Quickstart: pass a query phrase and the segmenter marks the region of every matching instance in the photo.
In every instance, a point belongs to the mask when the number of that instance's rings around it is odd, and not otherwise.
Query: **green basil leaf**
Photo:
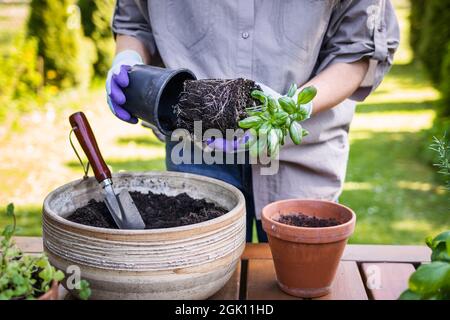
[[[409,288],[414,292],[421,294],[431,294],[436,292],[445,286],[448,286],[450,281],[450,264],[446,262],[436,261],[429,264],[425,264],[420,266],[411,276],[409,280]]]
[[[264,122],[261,126],[258,131],[259,136],[267,136],[269,132],[272,127],[272,125],[268,122]]]
[[[297,89],[297,86],[294,82],[290,87],[287,93],[287,96],[292,98],[294,96]]]
[[[290,136],[293,142],[297,145],[301,143],[302,139],[302,128],[300,124],[295,121],[293,121],[290,126],[289,129]]]
[[[278,102],[282,109],[286,112],[290,114],[294,113],[295,112],[297,107],[296,106],[295,102],[291,97],[283,96],[278,99]]]
[[[266,94],[262,91],[258,90],[254,90],[251,92],[251,96],[255,99],[259,101],[263,104],[267,103],[267,98]]]
[[[274,118],[276,125],[281,126],[285,124],[289,116],[288,113],[287,113],[283,111],[279,111],[275,113]]]
[[[427,237],[426,243],[432,250],[431,261],[445,261],[450,262],[450,231],[445,231],[434,237]]]
[[[265,120],[260,117],[261,116],[251,116],[242,120],[238,123],[240,127],[244,129],[248,129],[256,126],[260,124]]]
[[[270,114],[274,114],[278,109],[278,104],[276,100],[273,97],[269,96],[268,99],[268,110]]]
[[[304,137],[308,135],[309,135],[309,131],[305,129],[302,128],[302,137]]]
[[[268,150],[270,154],[270,156],[272,156],[278,153],[280,141],[279,140],[279,136],[275,129],[271,129],[269,132],[267,140],[268,142]]]
[[[407,289],[400,295],[399,300],[421,300],[422,298],[423,297],[419,294],[412,291],[408,289]]]
[[[442,242],[438,244],[438,246],[434,249],[432,250],[431,261],[442,261],[450,263],[450,255],[447,250],[448,248],[445,242]]]
[[[257,143],[255,143],[250,147],[249,151],[251,156],[255,158],[264,151],[265,148],[267,143],[267,135],[259,135],[257,138]]]
[[[316,96],[317,92],[316,88],[312,86],[310,86],[305,88],[298,94],[297,101],[297,105],[305,104],[311,101]]]

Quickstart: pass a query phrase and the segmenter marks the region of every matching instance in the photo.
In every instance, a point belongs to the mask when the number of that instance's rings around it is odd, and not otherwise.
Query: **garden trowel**
[[[69,119],[73,130],[81,146],[85,153],[94,172],[96,179],[103,188],[105,197],[104,201],[112,216],[115,222],[120,229],[144,229],[145,225],[140,214],[133,201],[128,191],[123,188],[117,196],[114,190],[111,173],[102,156],[99,149],[94,135],[86,117],[83,112],[78,112],[71,115]]]

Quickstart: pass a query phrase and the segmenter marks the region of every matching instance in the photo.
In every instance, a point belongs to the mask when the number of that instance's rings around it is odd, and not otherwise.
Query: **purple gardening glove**
[[[246,144],[252,137],[252,133],[251,135],[250,131],[246,131],[243,136],[240,137],[234,140],[229,140],[222,138],[211,138],[206,141],[207,146],[210,148],[214,150],[221,151],[228,153],[245,150],[246,148]]]
[[[108,73],[106,81],[107,101],[112,112],[121,120],[134,124],[138,122],[137,118],[130,115],[122,106],[127,101],[122,89],[129,85],[129,81],[128,72],[133,65],[139,64],[143,64],[143,61],[141,57],[136,51],[130,50],[125,50],[116,55],[111,68]]]

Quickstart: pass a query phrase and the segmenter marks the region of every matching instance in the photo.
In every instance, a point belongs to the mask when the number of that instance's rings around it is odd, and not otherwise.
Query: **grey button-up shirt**
[[[280,155],[280,172],[276,175],[260,175],[259,165],[253,165],[253,183],[257,216],[265,204],[276,200],[288,198],[318,198],[336,200],[343,186],[349,149],[348,140],[348,130],[354,112],[355,100],[362,100],[379,84],[391,65],[399,40],[399,29],[393,8],[390,0],[134,0],[117,0],[113,23],[113,33],[134,36],[141,40],[147,47],[153,58],[152,63],[161,62],[168,68],[187,68],[193,71],[198,78],[232,78],[243,77],[263,83],[282,93],[294,82],[301,85],[331,64],[339,62],[354,62],[364,58],[371,59],[371,66],[362,85],[351,98],[330,110],[317,114],[305,122],[304,126],[310,133],[299,147],[289,143],[282,148]],[[346,81],[344,75],[335,81]]]

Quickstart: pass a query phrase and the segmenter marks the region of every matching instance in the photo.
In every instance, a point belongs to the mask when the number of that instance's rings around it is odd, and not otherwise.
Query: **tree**
[[[114,0],[79,0],[78,2],[81,12],[81,19],[85,35],[93,40],[97,54],[97,60],[94,64],[94,70],[96,75],[104,77],[111,65],[114,52],[114,44],[111,27],[111,22],[114,6]]]

